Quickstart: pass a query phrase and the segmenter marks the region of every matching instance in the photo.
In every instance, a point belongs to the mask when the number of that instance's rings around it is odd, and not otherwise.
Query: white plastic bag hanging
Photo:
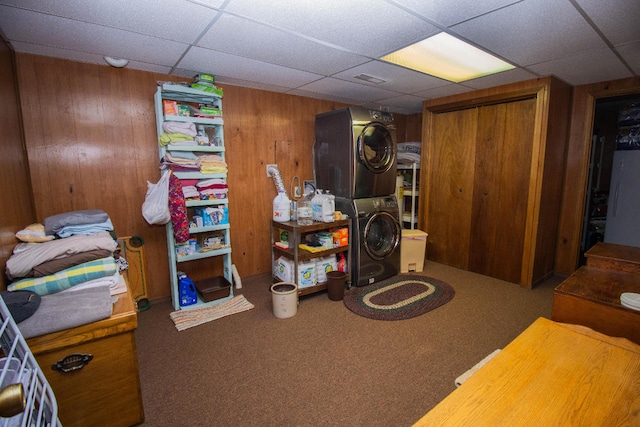
[[[142,215],[149,224],[163,225],[168,223],[171,219],[169,207],[169,177],[171,172],[167,170],[163,172],[163,174],[160,179],[155,185],[147,180],[147,185],[148,187],[142,207]]]

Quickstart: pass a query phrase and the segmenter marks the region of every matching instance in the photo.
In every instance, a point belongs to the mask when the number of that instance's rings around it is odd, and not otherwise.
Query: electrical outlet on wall
[[[267,164],[266,167],[266,171],[267,177],[271,177],[269,170],[272,167],[277,167],[277,164]]]

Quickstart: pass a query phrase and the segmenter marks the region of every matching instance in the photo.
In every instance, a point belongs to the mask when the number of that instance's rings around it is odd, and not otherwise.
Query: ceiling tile
[[[371,103],[374,107],[376,103],[383,107],[395,107],[390,109],[393,111],[398,111],[399,108],[405,111],[410,111],[412,112],[421,111],[422,107],[423,99],[419,97],[411,95],[403,95],[395,97],[380,99],[375,100],[374,103]],[[385,108],[377,108],[383,110]]]
[[[466,87],[461,85],[452,83],[452,84],[445,85],[440,87],[418,92],[414,95],[421,97],[426,100],[427,99],[433,99],[442,97],[455,95],[471,91],[472,89]]]
[[[616,45],[632,42],[640,41],[640,2],[637,0],[615,0],[615,2],[598,0],[576,0],[576,3],[588,14],[590,18],[610,42]]]
[[[395,0],[393,2],[404,6],[417,12],[432,21],[444,27],[450,26],[517,2],[521,0],[459,0],[452,4],[452,0],[431,0],[427,1],[421,0]]]
[[[104,56],[95,54],[75,51],[73,50],[50,47],[37,44],[18,42],[12,42],[13,48],[18,52],[36,55],[53,57],[70,60],[74,61],[107,65],[104,60]]]
[[[398,93],[372,87],[360,84],[332,78],[324,78],[297,88],[299,89],[319,93],[323,93],[327,94],[338,93],[348,98],[360,99],[364,101],[371,101],[377,99],[397,96]]]
[[[528,67],[533,71],[541,75],[548,75],[552,74],[561,79],[574,85],[578,85],[587,84],[593,82],[596,75],[600,81],[607,80],[612,80],[630,77],[632,76],[630,72],[614,54],[609,49],[602,49],[595,51],[585,52],[577,55],[571,56],[556,60],[538,64]]]
[[[329,47],[307,39],[299,37],[271,27],[231,15],[225,14],[219,18],[198,43],[199,46],[258,60],[327,76],[344,69],[366,62],[368,58],[349,53]]]
[[[160,65],[173,65],[180,57],[187,45],[171,41],[100,26],[18,9],[0,6],[0,26],[8,39],[25,43],[40,44],[55,48],[61,48],[100,55],[106,55],[152,63]],[[27,33],[23,31],[23,25],[28,25],[30,29]]]
[[[208,71],[214,73],[220,83],[333,100],[358,105],[362,103],[388,103],[391,111],[420,110],[415,99],[427,99],[487,88],[548,75],[555,75],[573,85],[598,82],[640,74],[640,0],[348,0],[300,1],[280,0],[258,2],[251,0],[135,0],[85,1],[0,0],[0,33],[15,51],[101,64],[105,55],[127,58],[131,68],[185,77],[187,81],[197,72]],[[516,69],[456,84],[378,60],[381,55],[438,32],[444,29],[516,65]],[[361,73],[384,81],[377,84],[354,78]]]
[[[216,75],[232,76],[238,79],[285,87],[299,87],[323,77],[319,75],[250,59],[193,46],[185,55],[178,65],[181,68],[196,70],[200,72],[210,72]]]
[[[461,83],[464,86],[476,89],[483,89],[497,86],[521,81],[530,80],[539,77],[539,76],[521,68],[517,68],[515,69],[509,70],[496,74],[486,76],[466,81]]]
[[[359,106],[364,105],[363,101],[355,98],[351,98],[345,97],[335,94],[328,94],[320,93],[298,89],[294,89],[286,93],[293,95],[306,97],[310,98],[327,100],[332,101],[339,102],[350,105]]]
[[[357,83],[398,92],[407,93],[412,93],[416,91],[441,86],[447,82],[441,79],[381,61],[374,60],[335,74],[332,77]],[[378,84],[368,82],[355,78],[356,75],[365,74],[386,81]]]
[[[243,80],[232,77],[224,76],[216,76],[216,80],[219,84],[223,85],[227,85],[238,86],[269,91],[273,92],[284,93],[290,90],[290,88],[281,86],[271,85],[260,83]]]
[[[201,6],[185,0],[120,0],[98,1],[76,0],[52,1],[30,0],[0,0],[0,4],[8,4],[29,10],[60,17],[97,24],[186,43],[192,43],[202,32],[212,19],[218,12],[213,9]],[[188,25],[175,24],[188,22]]]
[[[47,56],[74,61],[79,62],[92,63],[100,65],[108,66],[103,56],[94,54],[64,49],[56,48],[35,44],[17,42],[12,43],[15,50],[23,53],[43,56]],[[130,61],[127,68],[165,74],[170,74],[171,67],[137,61]]]
[[[230,12],[326,42],[333,45],[342,47],[354,53],[359,53],[376,58],[440,31],[436,27],[399,8],[381,0],[328,0],[318,1],[304,0],[293,3],[289,0],[273,0],[266,2],[258,2],[251,0],[231,0],[225,8],[225,12]]]
[[[476,18],[453,27],[457,33],[509,61],[521,66],[526,66],[556,59],[579,52],[606,47],[605,43],[568,1],[546,0],[526,0],[487,15]]]
[[[636,75],[640,75],[640,42],[636,43],[632,43],[622,46],[618,47],[617,49],[620,54],[631,68]]]

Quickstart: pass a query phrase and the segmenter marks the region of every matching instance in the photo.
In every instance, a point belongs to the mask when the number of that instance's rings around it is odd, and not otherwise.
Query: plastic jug
[[[184,274],[179,274],[179,282],[180,306],[186,306],[194,304],[197,302],[197,295],[195,285],[189,277]]]
[[[305,196],[297,202],[297,221],[298,225],[306,226],[307,225],[311,225],[313,222],[311,202],[311,193]]]
[[[278,194],[274,199],[273,204],[273,220],[277,222],[286,222],[290,220],[290,201],[284,190],[280,190]]]
[[[348,272],[347,260],[343,252],[338,254],[337,270],[340,271],[344,272]]]
[[[312,215],[314,220],[322,222],[334,222],[335,202],[335,196],[328,193],[324,194],[323,195],[322,190],[318,189],[315,195],[312,200]]]

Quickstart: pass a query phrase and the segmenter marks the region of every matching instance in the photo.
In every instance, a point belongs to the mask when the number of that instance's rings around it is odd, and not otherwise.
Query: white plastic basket
[[[0,331],[0,346],[4,357],[0,361],[0,412],[6,416],[0,418],[0,426],[62,426],[57,416],[58,409],[54,393],[19,330],[2,298],[0,296],[0,319],[2,323]]]

